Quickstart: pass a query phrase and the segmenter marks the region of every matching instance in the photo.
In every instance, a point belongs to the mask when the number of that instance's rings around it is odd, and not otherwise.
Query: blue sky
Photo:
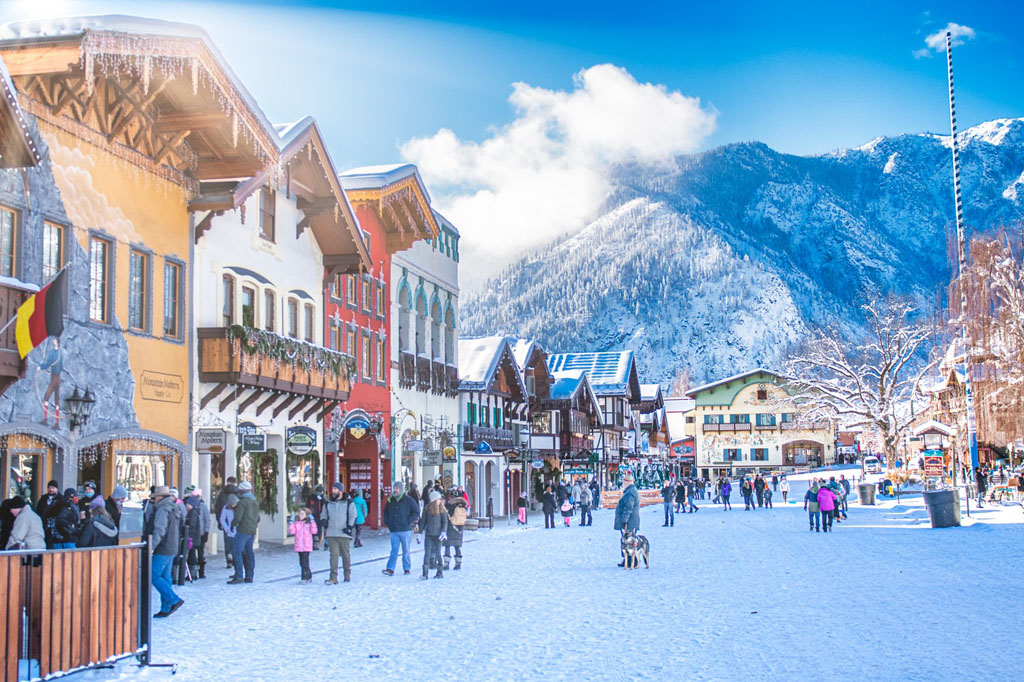
[[[0,16],[4,21],[37,16],[120,12],[203,24],[273,120],[291,120],[310,112],[321,121],[340,167],[397,160],[399,143],[449,127],[464,140],[480,140],[515,117],[507,101],[513,81],[556,90],[572,88],[572,74],[605,61],[623,67],[639,81],[658,83],[708,104],[717,112],[716,131],[702,142],[704,148],[734,141],[759,140],[783,151],[805,154],[864,143],[879,134],[947,130],[944,57],[914,58],[926,35],[952,21],[975,28],[977,36],[955,51],[960,119],[966,126],[992,118],[1024,115],[1024,49],[1018,37],[1024,25],[1024,5],[1016,3],[954,2],[771,3],[587,2],[238,2],[208,3],[30,0],[1,0]]]

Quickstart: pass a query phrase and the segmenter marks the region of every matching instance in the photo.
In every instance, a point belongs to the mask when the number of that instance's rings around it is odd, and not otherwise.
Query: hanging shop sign
[[[203,454],[219,454],[224,452],[226,448],[227,436],[226,432],[221,429],[214,429],[206,428],[204,429],[198,429],[195,434],[195,448],[198,453]]]
[[[475,452],[478,454],[493,454],[493,451],[490,445],[485,441],[480,441],[475,448]]]
[[[447,446],[442,449],[442,456],[444,461],[446,462],[457,461],[457,452],[455,448],[451,446]]]
[[[450,474],[445,474],[442,479],[444,487],[447,489],[451,489],[453,486],[453,476]]]
[[[241,442],[241,448],[242,452],[265,452],[267,449],[267,438],[266,434],[258,433],[240,434]]]
[[[589,468],[577,467],[567,469],[563,472],[564,474],[583,475],[588,475],[593,473],[593,470]]]
[[[404,449],[410,452],[423,452],[424,448],[424,441],[417,439],[406,441]]]
[[[238,423],[236,430],[237,434],[240,436],[251,434],[256,434],[260,433],[260,428],[253,423],[247,421]]]
[[[441,455],[440,451],[432,450],[424,451],[421,457],[421,462],[423,466],[439,466],[441,462]]]
[[[317,434],[315,430],[307,426],[293,426],[286,429],[286,449],[290,454],[302,456],[307,454],[316,447],[317,439]]]
[[[536,460],[532,460],[531,464],[532,468],[537,469],[543,469],[544,465],[544,461],[543,460],[535,459]]]
[[[368,420],[360,417],[356,417],[349,421],[347,425],[347,429],[350,436],[356,439],[362,439],[370,429],[370,424]]]

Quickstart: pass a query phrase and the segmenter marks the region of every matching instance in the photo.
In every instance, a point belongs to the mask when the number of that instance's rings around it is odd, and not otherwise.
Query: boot
[[[461,568],[461,558],[456,558],[455,563],[454,570],[460,570]]]
[[[433,577],[437,579],[443,578],[443,573],[442,571],[439,567],[438,569]]]
[[[344,576],[343,581],[346,582],[351,582],[351,575],[350,571],[346,571],[345,573],[344,571]]]
[[[429,578],[428,573],[428,568],[424,566],[423,571],[421,576],[421,580],[426,580]]]
[[[450,557],[446,556],[444,557],[443,568],[445,570],[449,570],[450,564]]]

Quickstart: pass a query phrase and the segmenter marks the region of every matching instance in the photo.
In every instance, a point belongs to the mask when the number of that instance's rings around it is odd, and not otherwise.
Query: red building
[[[408,248],[418,239],[435,239],[438,230],[426,190],[414,165],[362,167],[343,173],[339,178],[362,228],[373,265],[372,270],[358,275],[341,275],[345,263],[329,264],[326,273],[325,339],[329,347],[349,354],[354,359],[350,399],[327,418],[325,429],[325,480],[328,485],[340,480],[347,489],[370,490],[370,528],[380,527],[383,502],[390,491],[392,470],[390,440],[391,406],[391,354],[389,345],[391,320],[390,277],[392,254]]]

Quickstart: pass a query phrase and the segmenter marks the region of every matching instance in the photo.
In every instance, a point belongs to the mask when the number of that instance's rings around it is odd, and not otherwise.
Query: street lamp
[[[72,395],[66,399],[70,430],[74,431],[76,428],[80,431],[85,427],[95,401],[88,387],[86,389],[84,395],[79,393],[78,387],[76,385]]]

